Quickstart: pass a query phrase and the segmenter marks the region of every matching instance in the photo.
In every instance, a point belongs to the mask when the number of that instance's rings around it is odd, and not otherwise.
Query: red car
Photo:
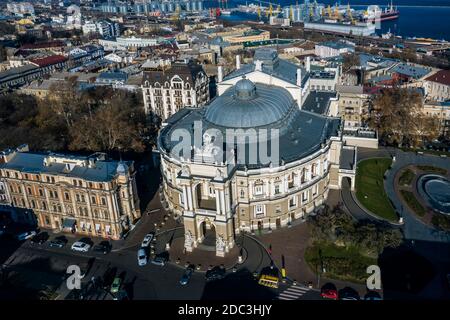
[[[323,298],[336,300],[338,299],[338,295],[337,290],[331,289],[323,289],[321,292],[321,297]]]

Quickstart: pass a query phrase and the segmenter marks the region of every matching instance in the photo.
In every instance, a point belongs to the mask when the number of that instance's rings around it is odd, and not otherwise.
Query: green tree
[[[381,137],[389,143],[396,143],[401,144],[410,143],[415,144],[417,132],[415,124],[417,116],[421,114],[422,106],[422,98],[417,92],[406,88],[394,87],[383,90],[373,101],[373,109],[369,117],[369,124],[374,128],[378,130]]]

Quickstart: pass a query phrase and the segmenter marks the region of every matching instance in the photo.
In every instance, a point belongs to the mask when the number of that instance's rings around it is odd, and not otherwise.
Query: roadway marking
[[[307,292],[310,290],[309,288],[297,286],[298,285],[293,285],[288,288],[279,294],[278,297],[279,300],[297,300]]]

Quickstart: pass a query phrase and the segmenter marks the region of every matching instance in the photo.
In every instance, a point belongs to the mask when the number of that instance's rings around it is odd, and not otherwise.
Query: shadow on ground
[[[436,275],[436,271],[432,264],[429,260],[418,254],[406,246],[403,246],[396,249],[387,248],[379,257],[379,263],[384,292],[384,299],[408,299],[419,298],[418,294],[425,288]]]
[[[223,279],[210,282],[207,282],[204,289],[202,300],[218,300],[222,299],[245,300],[273,300],[276,296],[276,292],[269,288],[259,285],[251,272],[247,268],[228,275]]]

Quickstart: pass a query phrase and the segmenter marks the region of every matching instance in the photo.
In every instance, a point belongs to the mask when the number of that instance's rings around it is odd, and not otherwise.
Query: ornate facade
[[[140,217],[139,202],[137,191],[133,162],[107,161],[103,154],[95,154],[89,157],[76,157],[67,155],[34,153],[28,151],[27,145],[14,150],[7,150],[0,153],[0,179],[5,187],[6,198],[11,206],[29,209],[33,211],[37,218],[40,227],[114,239],[119,239],[121,235],[129,229],[134,221]]]
[[[219,96],[203,109],[184,109],[177,114],[176,119],[169,119],[161,131],[158,141],[161,158],[164,195],[173,211],[183,218],[185,230],[185,249],[191,251],[202,243],[209,230],[214,230],[216,238],[216,254],[223,257],[235,244],[235,236],[243,231],[283,227],[311,212],[326,199],[330,188],[339,188],[341,175],[351,176],[355,172],[352,163],[341,169],[342,151],[341,120],[301,110],[301,103],[307,92],[307,74],[294,70],[293,76],[297,75],[300,79],[289,79],[294,83],[299,83],[297,87],[286,88],[273,84],[255,83],[239,75],[240,79],[219,82]],[[193,146],[178,153],[179,134],[183,129],[187,134],[183,140],[193,136]],[[269,145],[271,155],[277,153],[279,158],[266,160],[261,149],[264,144]],[[250,139],[254,132],[263,143],[254,149]],[[248,68],[248,73],[262,73],[263,68]],[[349,155],[357,156],[354,147],[352,152],[345,152],[347,160]],[[235,133],[233,140],[228,140],[229,129]],[[226,136],[226,143],[219,139],[221,135]],[[265,130],[271,131],[266,135],[259,135]],[[280,135],[274,139],[274,129]]]
[[[158,63],[150,63],[144,64],[144,76],[142,86],[145,113],[158,117],[163,121],[184,107],[198,107],[202,106],[209,101],[209,80],[207,76],[200,65],[190,62],[186,63],[182,62],[175,62],[177,63],[166,65],[162,65]]]

